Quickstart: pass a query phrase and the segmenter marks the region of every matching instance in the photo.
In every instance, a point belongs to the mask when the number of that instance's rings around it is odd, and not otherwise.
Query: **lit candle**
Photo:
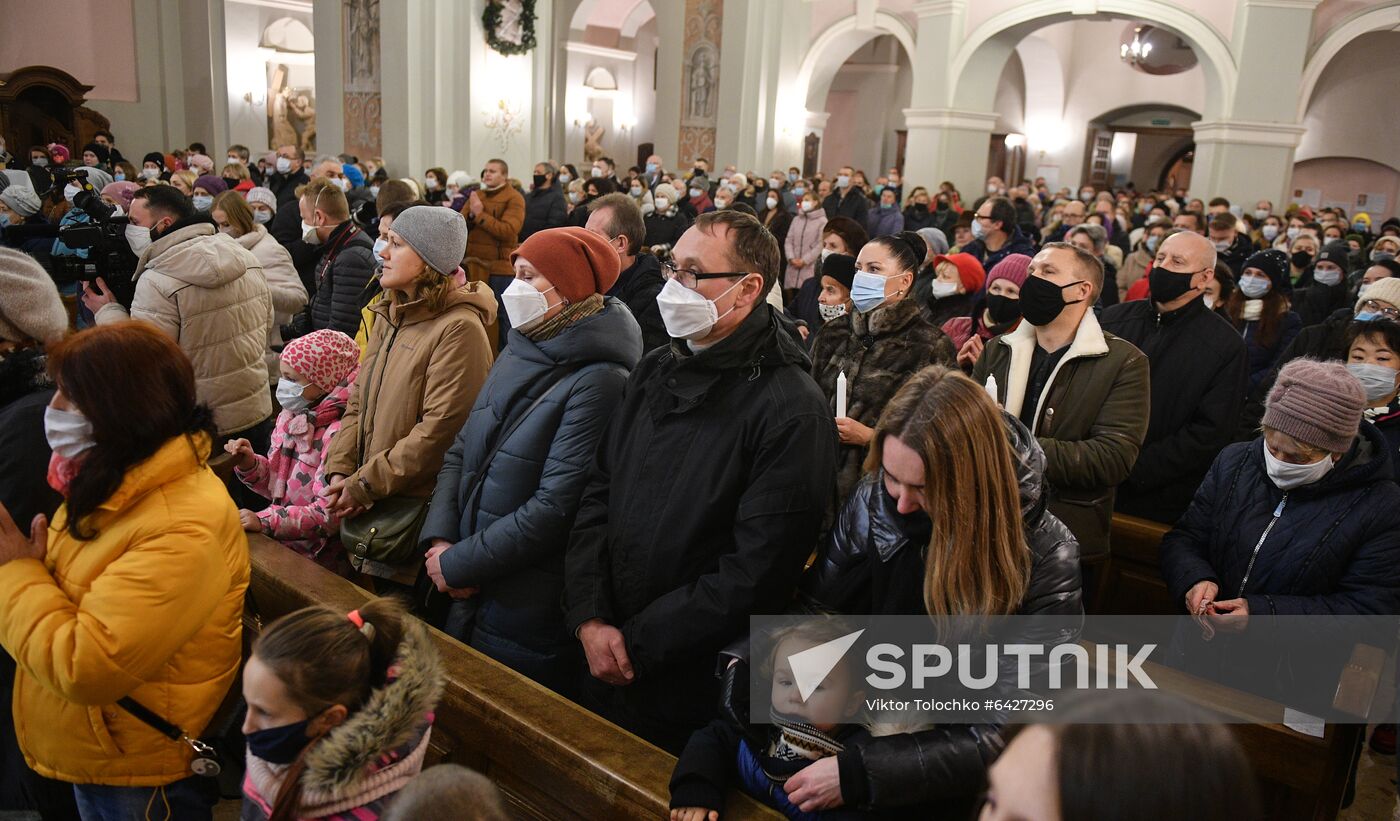
[[[836,415],[838,418],[847,416],[847,380],[843,370],[839,373],[836,385]]]

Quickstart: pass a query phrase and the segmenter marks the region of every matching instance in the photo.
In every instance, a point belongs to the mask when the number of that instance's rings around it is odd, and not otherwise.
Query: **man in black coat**
[[[301,148],[291,145],[285,145],[277,148],[276,170],[267,176],[266,185],[276,195],[279,208],[285,204],[296,200],[296,189],[310,180],[304,168],[305,155]]]
[[[832,191],[825,199],[822,204],[829,220],[839,216],[849,217],[862,226],[866,225],[869,206],[869,201],[863,192],[851,184],[853,169],[848,166],[841,168],[832,186]]]
[[[656,299],[664,285],[659,261],[654,255],[640,251],[645,231],[641,210],[628,194],[612,193],[596,200],[590,211],[586,228],[605,238],[618,252],[622,270],[617,280],[606,295],[621,299],[641,327],[644,352],[669,344],[670,337],[661,318]]]
[[[534,166],[533,177],[533,186],[529,193],[524,196],[526,213],[519,236],[521,243],[537,231],[563,226],[568,215],[562,190],[557,184],[557,170],[550,163],[539,163]]]
[[[623,399],[601,441],[566,556],[566,623],[583,644],[591,675],[584,677],[582,704],[672,753],[679,753],[691,733],[716,717],[719,681],[715,674],[717,654],[724,646],[747,633],[751,614],[781,611],[789,601],[814,543],[835,476],[836,430],[827,403],[808,373],[810,363],[777,313],[763,299],[777,277],[780,256],[776,243],[754,218],[731,210],[702,215],[675,246],[675,262],[684,272],[666,288],[690,288],[717,306],[718,322],[681,311],[663,313],[674,341],[647,354],[630,376]]]
[[[1248,236],[1238,231],[1235,217],[1227,212],[1217,214],[1212,217],[1208,226],[1208,235],[1216,250],[1218,260],[1225,263],[1238,280],[1242,273],[1245,261],[1254,253],[1253,245]]]
[[[1244,341],[1226,320],[1207,308],[1201,298],[1214,273],[1215,251],[1209,240],[1191,231],[1172,235],[1161,243],[1150,278],[1152,298],[1122,303],[1104,310],[1100,320],[1103,329],[1135,345],[1148,356],[1151,374],[1151,411],[1147,436],[1128,480],[1119,489],[1115,510],[1172,525],[1184,513],[1215,457],[1232,439],[1246,395],[1248,359]]]
[[[1035,243],[1019,229],[1016,223],[1016,209],[1007,198],[1000,196],[987,198],[977,205],[972,223],[972,233],[976,239],[962,247],[962,252],[970,254],[981,263],[985,271],[989,271],[1003,259],[1012,254],[1022,254],[1033,257],[1036,253]]]
[[[318,178],[308,184],[300,200],[302,220],[313,226],[316,242],[307,244],[316,254],[313,281],[307,286],[311,297],[306,309],[283,334],[286,339],[329,328],[354,337],[360,325],[362,309],[377,291],[377,286],[370,283],[375,271],[372,239],[351,220],[346,197],[331,180]]]

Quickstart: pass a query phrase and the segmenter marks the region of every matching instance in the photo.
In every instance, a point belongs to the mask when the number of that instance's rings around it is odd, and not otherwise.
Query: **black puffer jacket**
[[[360,325],[361,310],[379,289],[370,283],[375,271],[373,252],[373,242],[366,233],[348,222],[338,227],[326,241],[324,255],[317,264],[314,293],[308,306],[310,325],[306,332],[330,328],[354,337]]]
[[[1186,514],[1161,543],[1160,554],[1164,576],[1173,595],[1179,603],[1194,584],[1207,579],[1219,584],[1218,600],[1245,597],[1251,614],[1297,615],[1400,614],[1400,489],[1395,482],[1384,436],[1371,423],[1364,422],[1350,452],[1319,482],[1283,493],[1267,476],[1261,439],[1230,445],[1217,458]],[[1283,510],[1254,558],[1256,545],[1279,507]]]
[[[813,566],[804,574],[799,590],[799,605],[809,611],[882,615],[921,615],[927,612],[923,601],[924,559],[930,528],[926,515],[901,516],[878,474],[871,474],[856,487]],[[941,726],[931,730],[880,737],[840,754],[842,797],[848,806],[881,809],[918,803],[947,811],[981,790],[987,767],[1005,747],[999,724]],[[1028,590],[1016,615],[1082,616],[1079,545],[1068,529],[1045,509],[1044,452],[1019,420],[1003,415],[1016,453],[1022,513],[1033,562]]]
[[[518,237],[521,242],[541,230],[563,226],[568,215],[563,192],[558,186],[554,185],[547,189],[536,189],[524,195],[526,214]]]
[[[1347,356],[1346,339],[1354,320],[1354,309],[1347,307],[1334,312],[1319,324],[1303,327],[1277,358],[1271,370],[1250,391],[1242,415],[1238,437],[1239,441],[1249,441],[1256,436],[1264,410],[1264,402],[1277,377],[1279,371],[1291,360],[1304,357],[1313,359],[1344,361]]]
[[[664,285],[660,262],[653,254],[639,253],[630,267],[621,272],[617,280],[607,295],[621,300],[632,314],[641,329],[644,352],[669,344],[670,338],[660,314],[656,299]]]

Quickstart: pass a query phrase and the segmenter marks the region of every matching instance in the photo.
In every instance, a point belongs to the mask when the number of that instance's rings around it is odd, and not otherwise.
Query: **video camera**
[[[86,251],[86,259],[73,255],[54,255],[48,261],[49,274],[60,287],[79,281],[91,282],[96,289],[96,279],[101,278],[109,285],[115,298],[128,307],[134,295],[133,276],[137,260],[124,235],[129,221],[115,206],[102,201],[100,194],[88,180],[88,169],[55,168],[51,169],[30,169],[28,173],[36,193],[42,198],[71,184],[79,188],[72,205],[89,218],[89,222],[62,226],[52,225],[20,225],[7,228],[6,235],[13,243],[35,238],[56,238],[70,249]]]

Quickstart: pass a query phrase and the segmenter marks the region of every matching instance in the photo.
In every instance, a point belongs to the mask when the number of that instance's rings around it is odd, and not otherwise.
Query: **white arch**
[[[635,38],[638,31],[648,22],[656,17],[656,11],[648,0],[641,0],[631,10],[621,29],[621,36],[628,39]]]
[[[872,28],[862,28],[854,14],[832,25],[815,40],[804,57],[794,86],[794,99],[801,100],[809,111],[824,111],[826,95],[837,72],[853,53],[871,40],[887,34],[892,35],[898,40],[912,65],[915,52],[915,38],[913,30],[900,16],[883,11],[876,11]]]
[[[950,63],[948,96],[953,107],[977,110],[986,107],[987,89],[995,86],[999,72],[1010,52],[1027,34],[1044,26],[1081,17],[1067,10],[1062,0],[1031,0],[1016,5],[980,24],[967,38]],[[1207,76],[1207,118],[1217,118],[1232,110],[1238,67],[1230,45],[1213,26],[1194,14],[1164,0],[1092,0],[1091,5],[1095,14],[1152,22],[1176,31],[1194,47]]]
[[[1302,73],[1297,116],[1298,122],[1303,122],[1317,84],[1327,66],[1347,44],[1361,35],[1376,31],[1400,31],[1400,2],[1393,2],[1388,5],[1365,10],[1331,29],[1310,53]]]
[[[1025,115],[1029,120],[1033,106],[1037,113],[1058,118],[1064,114],[1065,94],[1065,81],[1063,65],[1058,51],[1052,44],[1040,37],[1029,36],[1022,39],[1014,48],[1022,63],[1025,86]]]
[[[580,0],[570,20],[570,30],[584,31],[592,15],[593,11],[599,0]]]

